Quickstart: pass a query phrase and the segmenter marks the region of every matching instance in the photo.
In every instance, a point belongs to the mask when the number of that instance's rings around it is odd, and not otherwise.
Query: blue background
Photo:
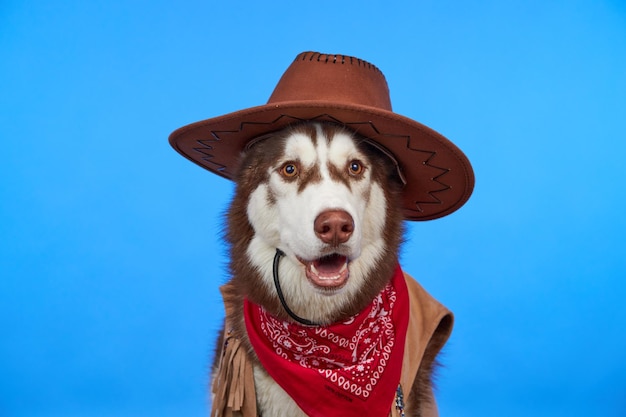
[[[429,125],[453,140],[472,160],[477,180],[474,195],[463,209],[445,219],[409,225],[402,258],[404,268],[456,314],[456,328],[444,355],[438,393],[441,416],[626,416],[625,198],[626,116],[626,5],[622,0],[486,1],[326,1],[309,2],[29,1],[2,0],[0,10],[0,416],[207,416],[207,374],[223,310],[217,288],[225,279],[226,253],[220,238],[222,220],[233,186],[176,155],[167,142],[168,133],[184,124],[265,103],[279,77],[297,53],[307,50],[353,55],[376,64],[387,76],[395,111]]]

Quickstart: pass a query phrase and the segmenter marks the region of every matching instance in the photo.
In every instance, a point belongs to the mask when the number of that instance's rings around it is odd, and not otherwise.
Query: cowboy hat
[[[461,207],[470,197],[474,184],[473,170],[466,156],[451,142],[439,133],[413,120],[393,112],[386,80],[381,71],[371,63],[349,56],[304,52],[299,54],[280,79],[267,104],[242,110],[201,121],[179,128],[170,135],[169,140],[174,149],[193,162],[214,173],[232,180],[237,170],[240,154],[256,139],[295,123],[306,121],[327,121],[342,124],[366,138],[394,160],[405,184],[402,197],[403,212],[406,220],[429,220],[446,216]]]

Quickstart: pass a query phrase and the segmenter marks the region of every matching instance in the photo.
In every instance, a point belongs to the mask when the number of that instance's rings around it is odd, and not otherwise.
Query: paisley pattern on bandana
[[[384,372],[396,341],[395,331],[391,316],[396,300],[396,290],[389,284],[374,300],[369,311],[356,328],[357,316],[337,326],[308,328],[276,319],[261,308],[259,312],[262,331],[278,356],[307,368],[317,370],[322,376],[342,390],[348,392],[364,399],[368,397]],[[332,327],[339,327],[334,332]]]
[[[347,321],[326,326],[310,327],[278,319],[259,306],[246,300],[245,307],[246,327],[253,346],[261,362],[267,371],[287,392],[306,413],[312,416],[371,416],[388,414],[399,381],[408,319],[409,304],[407,291],[402,272],[398,266],[392,280],[364,310]]]

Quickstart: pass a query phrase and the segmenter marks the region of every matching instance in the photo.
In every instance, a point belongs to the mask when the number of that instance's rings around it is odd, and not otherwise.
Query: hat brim
[[[473,190],[474,176],[472,168],[467,158],[460,149],[442,135],[418,122],[395,113],[377,108],[352,104],[342,104],[317,101],[291,101],[254,107],[198,122],[179,128],[170,135],[169,140],[173,148],[189,160],[214,173],[228,179],[234,179],[241,154],[251,140],[302,121],[328,121],[341,124],[372,140],[392,154],[397,162],[406,182],[402,201],[405,219],[419,221],[436,219],[454,212],[468,200]]]

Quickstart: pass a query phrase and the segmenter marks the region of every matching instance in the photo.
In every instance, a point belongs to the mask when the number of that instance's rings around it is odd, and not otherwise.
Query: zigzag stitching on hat
[[[282,114],[275,119],[268,122],[241,122],[238,130],[233,130],[211,131],[212,136],[216,139],[203,140],[203,142],[212,142],[221,141],[220,135],[225,134],[233,133],[237,133],[243,131],[247,125],[270,125],[276,123],[284,117],[293,119],[296,121],[305,121],[311,119],[304,119],[291,116],[284,114]]]
[[[216,166],[218,171],[223,172],[226,168],[224,165],[213,162],[214,155],[205,151],[210,151],[214,148],[209,143],[221,141],[220,135],[231,133],[237,133],[242,131],[249,125],[270,125],[275,123],[284,118],[289,118],[299,122],[306,121],[314,121],[320,119],[327,121],[331,121],[345,126],[368,125],[376,134],[386,137],[403,138],[406,142],[406,148],[412,151],[417,152],[425,153],[430,155],[421,163],[431,168],[441,171],[441,173],[431,178],[432,181],[442,186],[441,189],[426,191],[433,201],[415,201],[417,211],[422,212],[425,210],[419,205],[426,204],[443,204],[442,200],[434,194],[449,190],[452,187],[439,180],[451,170],[431,164],[431,160],[436,156],[437,152],[423,150],[418,148],[412,147],[411,142],[412,139],[410,135],[402,135],[385,133],[380,131],[371,121],[363,122],[344,122],[326,113],[323,113],[311,118],[300,118],[283,114],[268,122],[241,122],[238,130],[211,131],[212,139],[196,140],[203,147],[193,148],[196,151],[203,154],[202,160],[212,165]]]
[[[241,132],[249,125],[270,125],[274,124],[283,118],[290,118],[297,122],[312,121],[325,117],[339,124],[346,124],[327,114],[323,114],[310,118],[300,118],[284,114],[283,114],[268,122],[241,122],[238,130],[233,130],[211,131],[211,135],[215,138],[213,139],[198,140],[196,141],[204,147],[202,148],[193,148],[197,151],[213,157],[209,154],[207,154],[202,150],[209,150],[213,149],[210,145],[204,143],[206,142],[216,142],[222,140],[220,135]]]
[[[428,202],[426,201],[415,201],[418,211],[423,212],[423,210],[420,206],[420,204],[441,204],[444,202],[435,195],[436,194],[451,189],[451,186],[441,181],[440,182],[440,178],[447,174],[451,170],[449,168],[445,168],[434,165],[431,161],[437,154],[437,152],[422,150],[411,146],[411,138],[409,137],[407,141],[407,149],[418,152],[426,153],[431,155],[425,160],[421,163],[433,169],[441,171],[439,174],[431,178],[431,181],[441,185],[442,188],[435,190],[428,191],[429,196],[435,201]]]
[[[218,142],[222,140],[220,135],[231,133],[237,133],[243,131],[247,125],[270,125],[275,123],[284,117],[289,117],[298,121],[302,121],[306,120],[286,115],[281,115],[274,120],[267,122],[241,122],[238,130],[211,131],[212,139],[195,140],[202,147],[194,147],[193,150],[204,155],[201,159],[207,163],[213,165],[217,171],[222,172],[226,171],[226,166],[212,161],[215,156],[207,151],[212,151],[213,147],[210,143]]]
[[[212,161],[214,155],[205,151],[211,151],[214,147],[208,144],[210,142],[216,142],[220,140],[219,138],[211,139],[199,140],[195,141],[203,147],[194,147],[193,150],[200,153],[204,155],[201,159],[207,163],[213,165],[217,171],[222,172],[226,170],[226,166]]]
[[[422,161],[422,164],[434,169],[442,171],[439,175],[432,177],[431,181],[439,184],[443,187],[436,190],[426,191],[434,201],[416,201],[414,202],[418,211],[423,213],[424,209],[419,205],[424,204],[441,204],[444,202],[434,194],[437,193],[449,190],[451,187],[439,180],[439,179],[451,170],[437,166],[431,163],[431,160],[435,157],[437,153],[432,151],[428,151],[412,147],[411,142],[412,139],[410,135],[402,135],[383,133],[370,121],[366,122],[356,122],[348,123],[338,122],[347,125],[356,125],[358,124],[363,125],[367,124],[379,135],[386,137],[404,138],[406,141],[406,148],[416,152],[430,154],[429,157]]]
[[[307,119],[282,114],[270,122],[241,122],[238,130],[211,131],[212,139],[195,140],[202,147],[194,147],[193,150],[204,155],[200,158],[205,162],[214,166],[220,172],[224,172],[227,167],[211,160],[215,157],[212,153],[206,152],[214,149],[209,143],[218,142],[222,140],[220,135],[240,132],[244,130],[247,125],[270,125],[275,123],[285,117],[299,122],[310,121],[325,117],[339,124],[344,124],[341,121],[327,114],[323,114]]]

